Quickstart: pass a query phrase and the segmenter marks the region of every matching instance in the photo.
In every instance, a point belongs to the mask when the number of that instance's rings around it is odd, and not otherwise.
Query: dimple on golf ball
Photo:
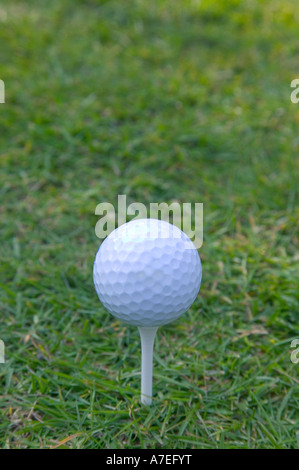
[[[188,236],[177,227],[167,222],[155,219],[136,219],[123,225],[111,232],[101,245],[96,255],[93,270],[93,277],[96,291],[100,300],[109,312],[120,320],[132,325],[146,327],[160,326],[168,323],[176,319],[186,312],[194,301],[200,288],[202,273],[200,257],[194,245]]]

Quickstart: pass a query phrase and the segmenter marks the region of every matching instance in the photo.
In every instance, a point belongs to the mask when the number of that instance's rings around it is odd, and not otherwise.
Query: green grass
[[[0,9],[0,78],[6,83],[6,103],[0,106],[0,223],[1,245],[0,280],[1,337],[6,343],[6,364],[0,364],[0,445],[4,448],[33,448],[57,446],[75,448],[297,448],[299,440],[299,365],[290,361],[290,341],[299,336],[298,299],[298,138],[299,106],[290,102],[290,82],[298,76],[298,14],[296,1],[186,1],[182,2],[133,0],[129,2],[56,0],[50,2],[3,0]],[[154,360],[154,403],[149,409],[139,404],[140,352],[138,330],[115,321],[98,302],[92,282],[92,263],[100,242],[94,234],[96,204],[106,201],[116,204],[118,194],[125,194],[130,202],[204,202],[204,243],[200,251],[204,271],[201,292],[191,309],[179,321],[158,330]]]

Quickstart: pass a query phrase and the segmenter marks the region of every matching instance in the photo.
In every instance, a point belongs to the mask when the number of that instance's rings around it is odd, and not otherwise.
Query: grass
[[[290,82],[298,76],[298,15],[296,1],[188,1],[132,2],[56,0],[51,2],[2,0],[0,11],[0,77],[6,84],[6,103],[0,106],[0,213],[1,252],[0,277],[1,338],[6,344],[6,363],[0,365],[1,402],[0,440],[2,448],[51,448],[298,448],[299,366],[290,361],[290,342],[298,336],[298,166],[298,137],[299,107],[290,102]],[[125,194],[130,202],[204,202],[204,243],[200,251],[204,272],[201,292],[191,309],[179,321],[159,329],[155,346],[154,403],[150,409],[139,404],[140,354],[138,331],[114,320],[99,303],[92,284],[92,263],[100,242],[94,234],[96,204],[106,201],[116,204],[118,194]]]

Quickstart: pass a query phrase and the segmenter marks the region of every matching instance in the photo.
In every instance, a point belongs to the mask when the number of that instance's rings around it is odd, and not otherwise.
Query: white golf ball
[[[100,300],[109,312],[119,319],[131,325],[152,327],[166,324],[176,319],[186,312],[197,296],[201,284],[202,272],[200,257],[193,243],[187,235],[178,228],[164,221],[153,219],[136,219],[112,231],[101,245],[95,258],[93,273],[95,288]]]

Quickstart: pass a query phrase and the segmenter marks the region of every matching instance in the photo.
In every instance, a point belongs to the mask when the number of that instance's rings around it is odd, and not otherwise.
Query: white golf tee
[[[141,354],[142,358],[141,373],[141,402],[146,405],[150,405],[152,402],[152,389],[153,367],[153,347],[156,334],[158,327],[138,327],[140,335],[141,341]]]

